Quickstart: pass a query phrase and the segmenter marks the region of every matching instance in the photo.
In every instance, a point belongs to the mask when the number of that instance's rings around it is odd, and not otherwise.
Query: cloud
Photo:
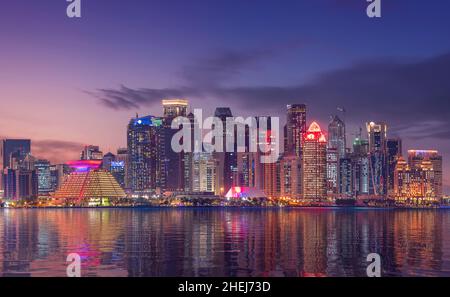
[[[242,109],[254,112],[272,110],[283,112],[286,104],[300,102],[313,106],[319,106],[323,116],[335,111],[336,106],[345,106],[354,123],[364,122],[371,119],[388,121],[394,131],[401,131],[410,125],[434,121],[433,130],[417,129],[415,137],[450,137],[450,53],[429,58],[407,61],[400,59],[376,59],[353,64],[347,67],[323,73],[306,83],[289,86],[224,86],[224,83],[249,68],[276,54],[278,50],[240,52],[221,52],[215,57],[206,58],[183,69],[183,75],[188,85],[177,88],[163,89],[149,88],[133,89],[122,86],[118,89],[101,89],[96,92],[96,96],[105,106],[115,109],[128,109],[151,105],[166,97],[213,98]]]
[[[122,85],[117,88],[101,88],[94,91],[84,91],[98,100],[100,103],[109,108],[116,110],[124,110],[137,109],[161,104],[161,99],[171,97],[180,97],[205,99],[212,95],[216,97],[228,89],[223,85],[232,81],[232,79],[240,76],[244,71],[252,69],[255,70],[260,66],[262,61],[270,60],[276,56],[302,48],[306,42],[298,40],[294,40],[290,42],[279,43],[274,46],[243,50],[239,51],[235,50],[217,50],[214,54],[200,58],[181,68],[178,74],[185,84],[174,88],[139,88],[135,89]]]
[[[32,153],[35,157],[50,160],[54,164],[64,163],[68,160],[74,159],[78,159],[81,151],[85,144],[74,142],[55,140],[32,140]]]

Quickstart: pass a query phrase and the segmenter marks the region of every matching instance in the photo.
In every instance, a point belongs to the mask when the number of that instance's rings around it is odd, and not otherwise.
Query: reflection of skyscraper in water
[[[2,218],[3,223],[2,231],[3,235],[1,240],[2,244],[2,255],[3,261],[1,271],[4,274],[1,276],[31,276],[30,269],[31,262],[36,258],[38,249],[39,237],[39,223],[36,212],[27,212],[20,211],[9,213]]]
[[[303,229],[301,233],[303,236],[303,255],[304,253],[302,274],[305,276],[325,276],[327,272],[327,221],[326,223],[327,213],[309,213],[309,215],[303,216],[303,224],[302,222]]]

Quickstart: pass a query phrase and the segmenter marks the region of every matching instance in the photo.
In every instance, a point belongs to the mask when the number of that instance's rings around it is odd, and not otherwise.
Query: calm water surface
[[[382,256],[383,276],[450,276],[450,210],[385,210],[339,209],[248,209],[191,208],[183,209],[0,209],[0,275],[53,276],[66,276],[66,258],[69,253],[77,253],[82,256],[82,276],[305,276],[312,275],[335,276],[364,276],[367,267],[366,256],[374,251]]]

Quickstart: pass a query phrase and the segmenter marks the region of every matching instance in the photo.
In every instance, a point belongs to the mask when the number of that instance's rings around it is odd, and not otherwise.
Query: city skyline
[[[0,74],[0,100],[6,106],[0,114],[0,138],[32,138],[34,155],[57,163],[76,158],[84,145],[99,145],[105,153],[126,146],[126,123],[137,112],[142,115],[162,115],[159,101],[165,97],[187,97],[193,107],[203,106],[206,102],[212,107],[229,106],[234,114],[246,116],[265,114],[285,118],[285,105],[305,103],[308,107],[308,125],[315,119],[324,129],[328,124],[328,118],[340,105],[346,109],[347,136],[350,144],[354,135],[367,121],[387,122],[390,136],[402,137],[405,156],[407,149],[437,149],[444,157],[444,172],[449,172],[448,115],[448,71],[450,42],[443,37],[441,29],[449,26],[443,8],[436,5],[424,12],[418,2],[406,1],[384,5],[383,24],[365,17],[365,1],[340,6],[332,1],[319,1],[313,4],[288,2],[280,8],[264,2],[257,7],[247,3],[220,3],[212,9],[206,2],[194,1],[187,5],[178,2],[170,7],[161,2],[121,5],[116,1],[83,3],[83,17],[76,22],[64,16],[66,2],[55,0],[40,4],[7,3],[0,16],[0,34],[14,35],[14,39],[3,46],[0,63],[5,71]],[[185,9],[192,13],[184,35],[183,29],[164,20],[167,15],[182,18]],[[230,25],[230,16],[234,16],[235,24],[243,29],[238,35],[212,21],[205,12]],[[321,23],[325,18],[336,37],[332,38]],[[121,13],[132,15],[135,21],[122,20]],[[443,174],[447,192],[450,184],[449,174]],[[362,83],[356,83],[354,77],[367,77]],[[163,25],[166,33],[162,36],[157,25]],[[407,38],[405,28],[416,33]],[[261,29],[266,23],[276,23],[265,30]],[[24,26],[11,26],[22,19]],[[180,54],[180,41],[187,50]],[[308,7],[308,17],[301,12]],[[426,78],[432,73],[433,82]],[[206,112],[213,114],[212,108]]]

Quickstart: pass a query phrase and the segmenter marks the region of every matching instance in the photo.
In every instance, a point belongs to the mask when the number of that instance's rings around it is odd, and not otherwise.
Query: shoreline
[[[64,210],[69,209],[193,209],[198,208],[221,209],[266,209],[270,210],[277,209],[320,209],[325,210],[329,209],[342,210],[350,210],[354,209],[367,210],[443,210],[450,209],[450,205],[443,205],[435,207],[419,207],[407,206],[403,207],[389,206],[367,206],[349,205],[343,206],[341,205],[318,206],[231,206],[233,205],[225,206],[207,206],[209,205],[201,206],[158,206],[146,205],[144,206],[69,206],[44,206],[36,207],[38,206],[18,207],[0,207],[0,210],[21,209],[43,209],[41,210],[50,209],[60,209]]]

